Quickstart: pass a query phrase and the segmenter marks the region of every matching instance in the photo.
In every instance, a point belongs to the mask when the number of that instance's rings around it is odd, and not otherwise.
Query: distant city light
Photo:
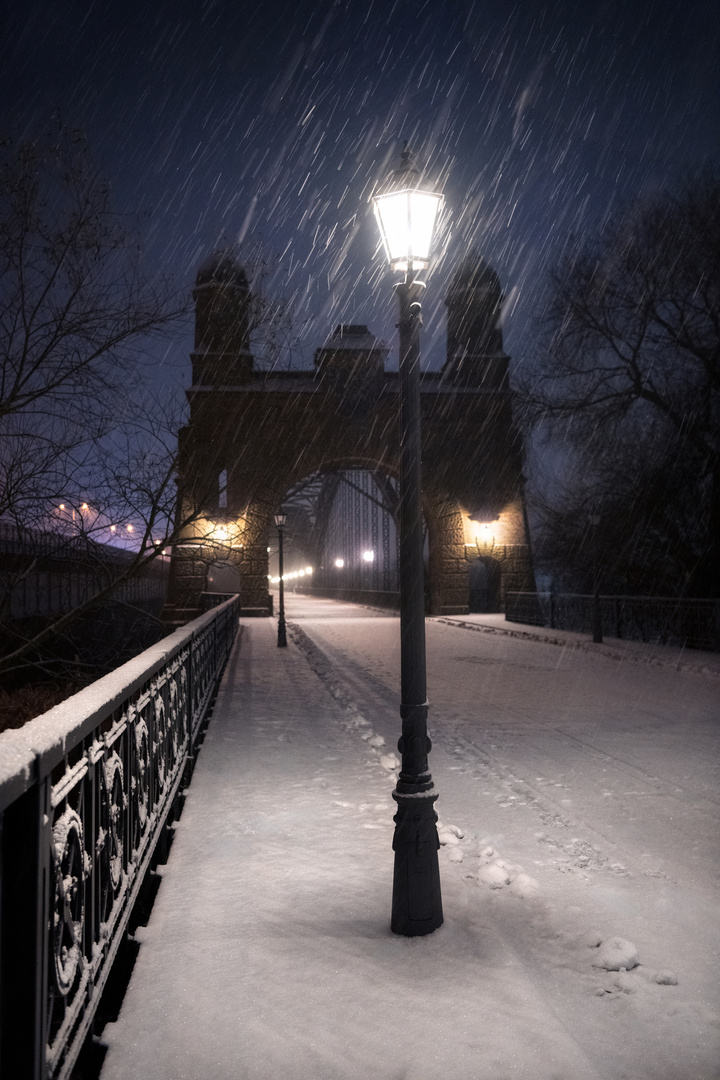
[[[66,504],[62,503],[58,505],[60,510],[64,510],[65,509],[65,505]]]
[[[87,503],[83,503],[81,506],[81,510],[85,510],[89,509],[88,505]]]
[[[306,574],[311,574],[313,573],[313,569],[311,566],[307,566],[309,567],[306,567]]]
[[[111,525],[110,528],[111,532],[115,532],[116,531],[116,527],[115,525]]]
[[[133,530],[133,526],[132,524],[128,524],[126,527],[126,528],[128,532],[132,532]]]
[[[374,560],[375,554],[373,550],[368,550],[364,552],[362,557],[365,562],[371,562]]]
[[[340,568],[344,567],[344,559],[340,558],[336,558],[334,563],[335,567]]]

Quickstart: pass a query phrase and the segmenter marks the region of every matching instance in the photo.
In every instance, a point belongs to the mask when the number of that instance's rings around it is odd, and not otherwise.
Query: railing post
[[[2,819],[2,890],[1,907],[2,931],[0,940],[2,980],[0,991],[0,1075],[25,1077],[29,1080],[42,1080],[45,1074],[45,1038],[44,1026],[47,976],[45,948],[50,866],[48,856],[41,842],[43,816],[41,802],[43,786],[35,784],[7,808]]]
[[[194,696],[193,673],[193,648],[194,638],[188,643],[187,668],[187,702],[188,716],[189,748],[191,753],[194,753],[194,713],[193,702]]]

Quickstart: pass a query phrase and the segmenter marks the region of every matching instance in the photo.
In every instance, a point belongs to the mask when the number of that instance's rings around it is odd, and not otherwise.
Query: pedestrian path
[[[445,925],[427,938],[403,939],[389,931],[392,870],[392,751],[371,746],[364,720],[332,697],[295,644],[277,649],[275,620],[246,619],[229,662],[148,926],[139,931],[140,951],[117,1023],[107,1026],[102,1037],[108,1049],[100,1080],[326,1080],[506,1080],[511,1077],[551,1080],[595,1080],[600,1075],[542,995],[517,954],[481,905],[469,906],[462,875],[453,864],[442,862]]]

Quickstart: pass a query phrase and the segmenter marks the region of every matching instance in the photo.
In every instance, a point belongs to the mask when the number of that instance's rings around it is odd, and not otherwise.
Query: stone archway
[[[399,376],[384,365],[389,350],[362,325],[339,325],[316,352],[312,370],[285,372],[255,370],[248,348],[247,319],[242,313],[248,301],[247,278],[226,252],[202,265],[196,287],[196,338],[188,425],[180,432],[180,485],[184,504],[202,510],[201,520],[173,551],[166,619],[179,622],[197,610],[208,564],[218,557],[218,545],[209,546],[204,535],[224,535],[229,558],[239,565],[243,584],[243,608],[266,612],[268,585],[268,541],[274,529],[273,516],[287,492],[302,479],[329,467],[368,468],[396,477],[399,457]],[[500,520],[507,519],[510,548],[503,566],[512,569],[512,588],[532,588],[532,578],[522,505],[521,442],[513,423],[507,367],[498,320],[502,299],[498,278],[483,261],[471,256],[460,266],[448,295],[448,357],[442,371],[421,373],[423,507],[429,534],[429,609],[435,615],[467,612],[469,563],[464,523],[478,506]]]

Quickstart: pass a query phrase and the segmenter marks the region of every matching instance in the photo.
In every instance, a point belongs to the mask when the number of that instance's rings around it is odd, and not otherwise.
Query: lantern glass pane
[[[397,270],[418,269],[428,267],[435,220],[443,199],[442,195],[409,189],[374,197],[374,207],[386,253],[392,268]]]
[[[375,210],[388,260],[392,263],[399,259],[407,257],[410,236],[408,219],[409,215],[407,192],[397,192],[375,198]]]
[[[440,202],[439,196],[419,191],[409,193],[410,205],[412,255],[414,259],[420,259],[427,263],[429,259],[435,222]]]

